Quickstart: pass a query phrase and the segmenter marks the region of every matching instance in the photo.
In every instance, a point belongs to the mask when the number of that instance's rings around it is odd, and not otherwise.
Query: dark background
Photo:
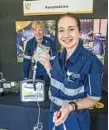
[[[15,21],[35,20],[55,20],[59,15],[34,16],[24,16],[23,13],[23,0],[0,0],[0,38],[0,71],[3,72],[4,76],[4,78],[10,81],[16,80],[14,81],[20,81],[23,74],[22,73],[22,64],[17,62],[16,46],[16,38],[15,25]],[[108,0],[93,0],[94,2],[94,7],[93,14],[79,14],[80,18],[86,19],[88,18],[92,19],[97,18],[107,19],[108,17]],[[106,52],[105,59],[104,72],[103,85],[103,89],[105,89],[107,91],[108,84],[107,86],[108,80],[108,48],[106,45]],[[108,46],[108,43],[107,44]]]

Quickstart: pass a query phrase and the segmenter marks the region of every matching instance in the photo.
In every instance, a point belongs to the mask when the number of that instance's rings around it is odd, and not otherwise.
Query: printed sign
[[[23,1],[23,5],[24,13],[25,16],[32,15],[43,15],[56,14],[60,14],[68,12],[73,13],[93,13],[93,0],[77,0],[73,2],[72,0],[62,1],[64,0],[46,0],[46,2],[42,0],[35,0],[33,1]]]

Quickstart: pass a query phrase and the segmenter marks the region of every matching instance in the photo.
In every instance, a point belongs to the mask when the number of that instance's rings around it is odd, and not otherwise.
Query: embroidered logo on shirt
[[[80,78],[80,74],[72,73],[74,72],[67,71],[68,81],[73,82],[76,80]]]

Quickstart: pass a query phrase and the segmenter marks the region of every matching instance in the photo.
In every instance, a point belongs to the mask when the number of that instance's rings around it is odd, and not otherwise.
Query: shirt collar
[[[68,60],[72,62],[73,63],[75,63],[78,57],[83,46],[82,47],[83,42],[84,41],[80,40],[78,45],[74,52],[72,54],[69,58]],[[64,49],[62,53],[60,55],[59,59],[64,60],[65,60],[66,56],[66,52],[67,54],[66,49]]]
[[[46,37],[44,35],[43,38],[41,42],[41,44],[44,44],[46,41]],[[37,45],[38,43],[35,37],[33,37],[34,40]]]

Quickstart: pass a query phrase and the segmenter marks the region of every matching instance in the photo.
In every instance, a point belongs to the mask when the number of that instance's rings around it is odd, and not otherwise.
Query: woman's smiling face
[[[81,34],[77,25],[77,23],[76,19],[68,16],[64,16],[66,17],[61,18],[58,23],[58,39],[60,44],[67,49],[72,48],[72,49],[76,47],[78,45],[79,41],[80,37],[81,39]]]

